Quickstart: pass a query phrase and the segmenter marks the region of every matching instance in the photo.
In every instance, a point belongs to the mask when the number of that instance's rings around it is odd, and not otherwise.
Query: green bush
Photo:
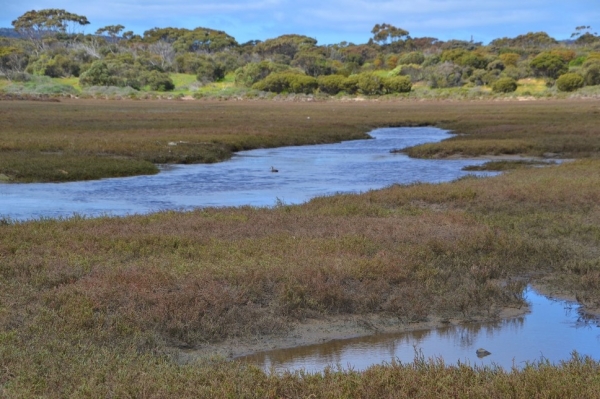
[[[418,65],[422,64],[425,60],[425,57],[422,52],[410,52],[400,56],[397,62],[397,65],[403,65],[414,64]]]
[[[344,91],[348,93],[349,94],[355,94],[358,90],[358,88],[359,74],[355,74],[347,77],[346,81],[344,83]]]
[[[95,61],[85,72],[81,74],[79,81],[81,86],[115,86],[115,80],[113,76],[111,76],[107,63],[103,61]]]
[[[167,73],[156,71],[151,71],[142,75],[143,83],[149,85],[151,90],[156,91],[164,92],[174,90],[175,86],[172,80]]]
[[[447,61],[442,63],[427,67],[424,71],[424,75],[429,82],[431,88],[441,88],[458,87],[463,84],[463,77],[464,68],[452,62]]]
[[[225,74],[225,68],[220,64],[214,61],[212,58],[204,56],[197,59],[197,63],[198,67],[196,71],[197,76],[197,80],[203,82],[211,82],[220,80],[224,78]]]
[[[497,81],[499,77],[500,71],[496,69],[489,70],[479,69],[475,69],[471,74],[468,80],[477,86],[490,85]]]
[[[389,93],[406,93],[411,91],[412,87],[412,83],[410,77],[406,76],[395,76],[393,77],[389,77],[384,80],[384,86],[385,90]]]
[[[517,82],[513,79],[509,77],[504,77],[499,79],[492,84],[492,88],[493,92],[500,93],[510,93],[516,91],[517,87]]]
[[[359,92],[366,95],[376,95],[383,94],[384,90],[384,78],[374,73],[370,72],[366,72],[358,75],[357,87]]]
[[[79,81],[81,86],[102,86],[131,87],[137,90],[141,89],[142,83],[139,77],[142,74],[140,70],[130,65],[126,64],[109,63],[102,61],[95,61],[86,71],[81,74]]]
[[[202,62],[201,58],[198,54],[192,53],[186,53],[180,54],[175,58],[175,63],[176,71],[180,73],[193,74],[197,74]]]
[[[318,87],[317,79],[294,71],[286,71],[284,72],[272,73],[262,80],[254,84],[252,88],[256,90],[267,91],[276,93],[280,93],[284,92],[309,94],[314,92]]]
[[[468,66],[477,69],[484,69],[488,63],[486,59],[482,56],[473,52],[460,48],[454,48],[456,49],[446,50],[442,52],[441,59],[442,62],[452,62],[463,67]]]
[[[247,64],[243,67],[239,68],[235,71],[235,84],[251,87],[258,82],[266,78],[270,74],[276,72],[280,72],[291,69],[288,65],[280,64],[269,61],[263,61],[256,63],[252,62]]]
[[[585,56],[579,56],[569,62],[569,66],[572,67],[582,66],[582,65],[585,61],[587,57]]]
[[[318,87],[321,92],[329,94],[334,95],[346,89],[346,84],[347,78],[342,75],[325,75],[317,77]]]
[[[424,76],[423,72],[423,68],[419,65],[415,64],[409,64],[405,65],[400,65],[398,66],[388,73],[388,76],[397,76],[399,75],[404,76],[408,76],[413,82],[422,80]]]
[[[557,88],[561,91],[568,92],[574,91],[584,86],[585,82],[583,76],[577,73],[567,73],[560,76],[556,81]]]
[[[313,93],[318,88],[318,84],[317,79],[311,76],[304,75],[298,74],[289,74],[290,76],[288,80],[290,91],[294,93],[300,93],[309,94]]]
[[[562,74],[566,73],[568,70],[568,64],[560,55],[548,52],[538,54],[530,63],[530,66],[536,75],[555,79]]]
[[[584,63],[581,71],[585,81],[585,85],[591,86],[600,85],[600,59],[589,59]]]
[[[42,54],[37,60],[29,64],[26,71],[32,74],[52,77],[57,78],[75,76],[79,76],[80,70],[80,64],[68,55],[58,54],[52,57],[46,54]]]

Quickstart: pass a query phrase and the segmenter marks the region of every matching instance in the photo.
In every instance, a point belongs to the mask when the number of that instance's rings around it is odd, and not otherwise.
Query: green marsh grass
[[[522,291],[526,283],[540,281],[563,292],[574,294],[588,307],[600,306],[600,161],[598,155],[597,103],[590,101],[547,101],[535,103],[455,103],[367,102],[363,103],[181,102],[94,101],[57,103],[0,102],[1,153],[29,152],[38,156],[76,154],[124,159],[158,159],[168,141],[207,142],[229,151],[260,146],[324,142],[359,136],[375,126],[438,125],[461,133],[431,156],[456,155],[457,144],[483,142],[478,151],[491,151],[490,141],[509,141],[529,154],[551,152],[583,159],[541,168],[520,168],[493,178],[468,177],[450,183],[397,186],[356,195],[321,197],[299,206],[281,204],[271,209],[246,207],[158,213],[131,217],[0,222],[0,397],[418,397],[447,396],[482,397],[599,397],[598,362],[576,356],[557,366],[540,361],[518,371],[445,365],[442,361],[417,358],[415,363],[378,365],[363,372],[330,370],[320,376],[301,373],[267,374],[254,367],[216,359],[199,359],[197,363],[181,365],[177,348],[210,347],[213,343],[284,335],[304,319],[378,314],[406,324],[435,317],[468,320],[497,317],[501,308],[523,306]],[[34,109],[33,118],[17,119]]]
[[[560,100],[521,102],[513,101],[465,102],[443,101],[420,102],[406,101],[328,101],[322,102],[246,101],[174,101],[88,100],[64,99],[54,104],[24,101],[1,101],[0,109],[0,155],[17,152],[36,161],[29,162],[30,169],[20,169],[19,178],[9,172],[14,168],[8,156],[0,156],[0,172],[11,177],[15,181],[45,181],[40,172],[51,157],[39,157],[44,153],[60,158],[64,153],[81,160],[81,167],[100,168],[92,176],[109,177],[140,173],[137,166],[126,166],[127,162],[172,163],[191,163],[216,162],[228,159],[234,151],[277,146],[326,143],[366,137],[368,131],[376,127],[432,125],[451,130],[460,134],[442,142],[405,149],[408,154],[417,157],[434,157],[518,154],[541,156],[552,152],[565,157],[594,157],[600,148],[599,106],[592,100]],[[123,168],[102,168],[95,158],[120,158]],[[71,180],[72,174],[54,174],[56,181]]]
[[[546,166],[551,165],[554,161],[546,162],[548,161],[530,160],[499,160],[497,161],[488,161],[481,165],[470,165],[463,168],[463,170],[468,171],[505,171],[524,168]]]

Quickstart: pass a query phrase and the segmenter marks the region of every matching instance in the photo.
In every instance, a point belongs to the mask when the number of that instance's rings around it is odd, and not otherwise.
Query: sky
[[[468,0],[464,1],[446,0],[270,0],[179,0],[173,1],[143,0],[80,0],[76,1],[54,0],[0,0],[0,27],[11,27],[11,22],[28,11],[55,8],[88,17],[90,24],[81,29],[85,33],[93,33],[103,26],[120,24],[138,34],[156,27],[196,28],[202,27],[225,31],[241,43],[251,40],[264,40],[286,34],[301,34],[317,39],[319,44],[335,44],[343,41],[359,44],[369,42],[373,26],[378,23],[387,23],[409,31],[411,37],[432,37],[442,40],[459,39],[487,43],[496,38],[511,37],[526,33],[543,31],[558,40],[568,39],[579,25],[591,25],[593,32],[600,31],[600,0]]]

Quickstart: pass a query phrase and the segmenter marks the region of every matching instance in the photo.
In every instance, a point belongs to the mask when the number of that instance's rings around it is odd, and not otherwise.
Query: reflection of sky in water
[[[261,353],[247,358],[267,369],[273,367],[277,370],[295,370],[303,368],[308,371],[320,371],[329,365],[362,370],[372,365],[397,360],[407,363],[413,361],[417,350],[426,358],[442,358],[448,364],[460,362],[476,365],[498,365],[509,370],[512,366],[521,367],[526,363],[546,359],[554,363],[569,359],[573,351],[600,360],[600,327],[594,322],[582,322],[575,306],[563,301],[553,301],[530,290],[526,297],[531,306],[532,312],[521,317],[490,323],[451,326],[439,329],[389,335],[384,334],[361,338],[328,342],[323,344]],[[492,354],[480,359],[476,354],[477,348],[484,348]]]
[[[396,183],[439,182],[452,180],[468,174],[460,170],[464,165],[482,164],[482,161],[454,160],[425,160],[413,159],[401,154],[391,154],[390,150],[428,142],[437,142],[449,137],[448,132],[435,128],[394,128],[378,129],[370,133],[376,140],[349,141],[337,144],[277,148],[239,152],[230,161],[206,165],[183,165],[171,166],[157,175],[69,183],[23,184],[0,184],[0,216],[20,220],[43,217],[69,217],[75,213],[86,216],[119,215],[150,212],[168,209],[187,209],[206,206],[272,206],[279,200],[289,204],[304,202],[314,197],[342,192],[361,192],[385,187]],[[270,173],[271,165],[278,169],[280,173]]]

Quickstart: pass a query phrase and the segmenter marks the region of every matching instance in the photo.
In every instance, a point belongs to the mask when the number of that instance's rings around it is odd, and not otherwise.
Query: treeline
[[[170,73],[194,74],[201,84],[222,80],[227,74],[233,74],[237,86],[272,92],[376,95],[409,92],[414,83],[434,88],[489,86],[496,92],[516,91],[518,79],[533,77],[546,79],[547,85],[566,91],[600,84],[600,37],[588,26],[577,26],[571,40],[559,42],[544,32],[528,33],[512,38],[499,38],[486,45],[477,42],[457,40],[442,41],[431,37],[412,38],[407,31],[386,23],[374,25],[369,43],[357,44],[344,42],[330,45],[319,45],[315,39],[306,36],[290,34],[263,41],[255,40],[240,44],[226,32],[201,27],[194,29],[170,28],[154,28],[138,36],[121,25],[110,25],[97,30],[94,34],[75,33],[77,26],[89,24],[87,18],[61,10],[51,9],[27,12],[12,23],[18,37],[0,37],[0,75],[15,81],[26,81],[34,75],[57,77],[78,77],[81,86],[107,86],[130,87],[137,90],[171,91],[175,88]]]

